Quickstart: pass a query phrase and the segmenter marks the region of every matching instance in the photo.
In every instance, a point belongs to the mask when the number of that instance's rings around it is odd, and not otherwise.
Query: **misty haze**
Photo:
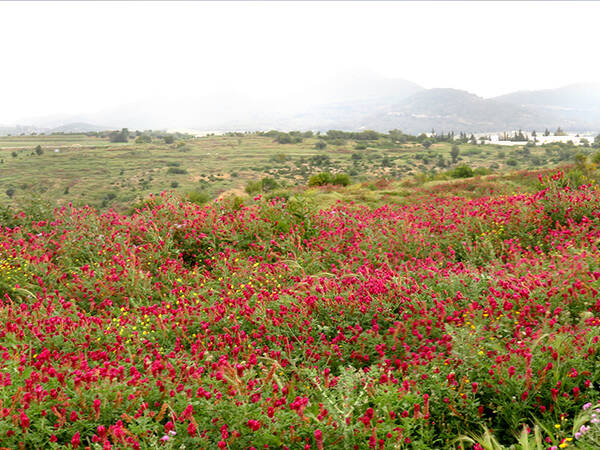
[[[351,449],[544,450],[600,448],[600,63],[597,57],[599,2],[149,2],[49,2],[0,2],[0,229],[0,449]]]

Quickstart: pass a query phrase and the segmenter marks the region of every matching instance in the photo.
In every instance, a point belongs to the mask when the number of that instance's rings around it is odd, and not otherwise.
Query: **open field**
[[[202,191],[210,198],[227,193],[242,193],[249,182],[271,177],[283,188],[306,184],[311,175],[324,171],[349,173],[353,182],[382,178],[397,180],[420,174],[427,174],[430,178],[462,164],[498,173],[520,169],[534,170],[572,161],[576,153],[590,150],[566,146],[531,147],[524,151],[524,147],[503,148],[495,145],[459,144],[460,153],[454,165],[450,154],[452,145],[447,142],[434,143],[427,150],[418,142],[399,143],[384,138],[368,141],[341,140],[329,141],[324,149],[316,149],[317,137],[308,138],[297,144],[279,144],[271,137],[252,134],[237,136],[214,136],[176,141],[170,145],[155,139],[151,144],[111,143],[106,139],[78,135],[0,137],[0,201],[7,201],[7,189],[16,198],[38,192],[58,203],[71,202],[76,205],[88,204],[97,207],[116,207],[122,210],[154,193],[170,190],[181,192]],[[38,156],[34,149],[39,144],[44,153]]]
[[[238,449],[446,449],[537,450],[567,448],[591,449],[600,447],[600,157],[597,149],[567,146],[501,148],[462,143],[453,163],[451,142],[394,142],[387,138],[328,142],[326,148],[317,149],[318,138],[307,138],[296,144],[279,144],[269,136],[243,135],[136,144],[57,140],[37,151],[31,140],[0,140],[3,154],[0,172],[3,194],[0,216],[0,438],[1,448]],[[323,172],[350,174],[351,178],[319,178]],[[339,185],[314,183],[322,179],[341,181]]]
[[[381,181],[345,187],[318,187],[298,191],[287,200],[230,198],[200,207],[170,194],[158,195],[134,216],[67,207],[56,211],[33,209],[0,217],[4,226],[0,231],[0,440],[5,448],[72,448],[323,449],[498,449],[599,448],[600,380],[600,192],[595,184],[572,185],[568,174],[548,170],[540,183],[536,172],[412,185]],[[370,194],[378,209],[354,205],[346,200]]]

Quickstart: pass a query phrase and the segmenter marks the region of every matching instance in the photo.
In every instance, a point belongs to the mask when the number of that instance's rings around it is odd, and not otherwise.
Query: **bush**
[[[177,181],[173,181],[173,183],[172,181],[170,185],[171,187],[172,188],[176,188],[180,185],[179,184]]]
[[[166,145],[167,144],[173,144],[174,142],[174,136],[172,135],[165,135],[163,139]]]
[[[323,186],[328,184],[346,186],[350,184],[350,176],[344,173],[340,173],[333,175],[329,172],[324,172],[310,176],[308,184],[310,186]]]
[[[261,179],[261,187],[263,192],[267,192],[271,191],[275,189],[279,186],[276,180],[272,178],[268,177]]]
[[[245,188],[245,192],[250,195],[261,192],[262,190],[262,182],[260,181],[249,181],[246,186]]]
[[[167,171],[168,174],[186,174],[188,173],[186,169],[175,167],[169,167],[169,168]]]
[[[192,203],[199,205],[202,205],[206,203],[210,200],[210,197],[205,191],[195,190],[187,193],[187,200]]]
[[[339,173],[333,176],[332,184],[336,185],[347,186],[350,184],[350,177],[348,174],[344,173]]]
[[[473,169],[466,165],[462,165],[455,168],[455,169],[451,171],[451,176],[454,178],[466,178],[473,177],[474,174]]]
[[[142,144],[151,143],[152,141],[151,135],[143,134],[136,138],[135,143]]]
[[[327,147],[327,143],[325,141],[321,140],[320,140],[315,144],[315,148],[321,150],[326,148]]]

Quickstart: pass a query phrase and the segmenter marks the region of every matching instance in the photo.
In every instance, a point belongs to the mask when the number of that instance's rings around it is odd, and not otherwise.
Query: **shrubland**
[[[6,448],[284,448],[323,449],[594,448],[599,445],[600,235],[600,197],[589,158],[569,170],[547,170],[449,180],[374,180],[348,186],[318,185],[277,196],[277,187],[265,194],[265,180],[252,197],[227,196],[211,202],[204,193],[150,195],[128,214],[66,204],[56,207],[39,197],[0,212],[0,440]]]

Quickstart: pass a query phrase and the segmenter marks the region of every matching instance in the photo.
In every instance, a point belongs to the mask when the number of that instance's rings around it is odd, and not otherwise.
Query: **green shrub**
[[[327,172],[321,172],[323,173],[316,174],[311,176],[308,183],[309,186],[321,186],[329,184],[331,184],[333,178],[331,173]]]
[[[333,176],[332,184],[336,185],[347,186],[350,184],[350,177],[348,174],[344,173],[339,173]]]
[[[462,165],[455,168],[455,169],[451,171],[451,176],[454,178],[467,178],[475,176],[473,171],[469,166],[465,165]]]
[[[262,182],[260,181],[249,181],[246,186],[245,188],[245,192],[250,195],[261,192],[262,190]]]
[[[260,181],[262,192],[267,192],[271,191],[275,189],[279,186],[277,182],[274,178],[269,177],[265,177]]]
[[[169,167],[169,168],[167,171],[168,174],[186,174],[188,173],[186,169],[174,167]]]
[[[204,191],[198,190],[192,190],[194,191],[189,191],[187,194],[187,200],[190,202],[198,205],[202,205],[206,203],[210,200],[210,196]]]
[[[324,172],[310,176],[308,184],[310,186],[323,186],[328,184],[346,186],[350,184],[350,176],[345,173],[340,173],[333,175],[329,172]]]

